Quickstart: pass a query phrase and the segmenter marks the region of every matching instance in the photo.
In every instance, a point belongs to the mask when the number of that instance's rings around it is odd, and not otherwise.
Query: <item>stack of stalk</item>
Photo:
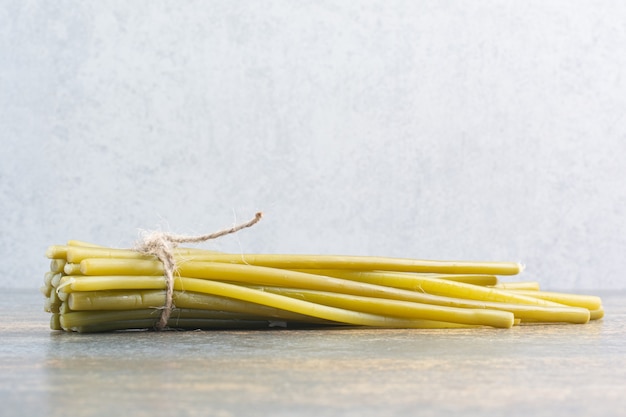
[[[501,277],[521,273],[521,264],[510,262],[429,261],[409,259],[356,256],[239,254],[227,254],[192,248],[176,248],[175,253],[177,268],[174,281],[173,308],[166,327],[174,329],[196,329],[325,326],[364,326],[382,328],[461,328],[485,326],[503,328],[529,323],[562,323],[583,324],[603,317],[600,297],[542,291],[537,282],[502,282]],[[131,250],[108,248],[71,240],[67,245],[51,245],[45,254],[52,260],[41,290],[45,297],[45,310],[52,313],[50,327],[55,330],[90,332],[155,328],[165,303],[166,285],[162,263],[156,257]]]

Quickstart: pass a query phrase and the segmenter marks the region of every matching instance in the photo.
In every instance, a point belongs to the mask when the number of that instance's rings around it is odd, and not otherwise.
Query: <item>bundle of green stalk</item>
[[[176,248],[173,253],[176,264],[171,306],[165,328],[178,329],[195,329],[330,326],[365,326],[381,328],[460,328],[485,326],[504,328],[527,323],[562,323],[583,324],[603,317],[601,299],[594,296],[541,291],[537,282],[503,282],[501,277],[516,275],[524,268],[515,262],[475,262],[439,261],[357,256],[241,254],[228,254],[193,248]],[[167,286],[163,264],[157,257],[132,250],[108,248],[71,240],[67,245],[50,246],[45,254],[52,260],[42,291],[45,297],[45,309],[51,313],[51,329],[58,330],[88,332],[155,328],[163,313]]]

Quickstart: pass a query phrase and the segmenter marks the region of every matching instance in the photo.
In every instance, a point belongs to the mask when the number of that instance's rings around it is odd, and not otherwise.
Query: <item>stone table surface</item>
[[[602,296],[606,312],[605,319],[585,325],[533,325],[504,330],[488,329],[416,330],[346,329],[161,332],[124,332],[101,334],[78,334],[50,331],[39,293],[28,290],[7,290],[0,302],[0,416],[412,416],[626,416],[626,292],[593,293]]]

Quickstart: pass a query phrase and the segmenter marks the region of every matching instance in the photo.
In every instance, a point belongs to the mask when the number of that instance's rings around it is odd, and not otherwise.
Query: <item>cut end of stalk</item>
[[[76,281],[75,279],[70,277],[70,278],[62,280],[63,282],[58,285],[55,290],[56,293],[59,294],[59,292],[67,286],[69,286],[75,282]]]
[[[67,254],[67,247],[63,245],[53,245],[49,246],[46,250],[45,255],[48,259],[65,259]]]

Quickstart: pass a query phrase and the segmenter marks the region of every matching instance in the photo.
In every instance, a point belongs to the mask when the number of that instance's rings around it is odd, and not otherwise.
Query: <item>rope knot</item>
[[[158,253],[165,251],[172,251],[177,246],[168,238],[168,234],[163,232],[150,232],[145,234],[141,241],[137,243],[135,250],[139,252],[144,254],[148,254],[158,256]]]

